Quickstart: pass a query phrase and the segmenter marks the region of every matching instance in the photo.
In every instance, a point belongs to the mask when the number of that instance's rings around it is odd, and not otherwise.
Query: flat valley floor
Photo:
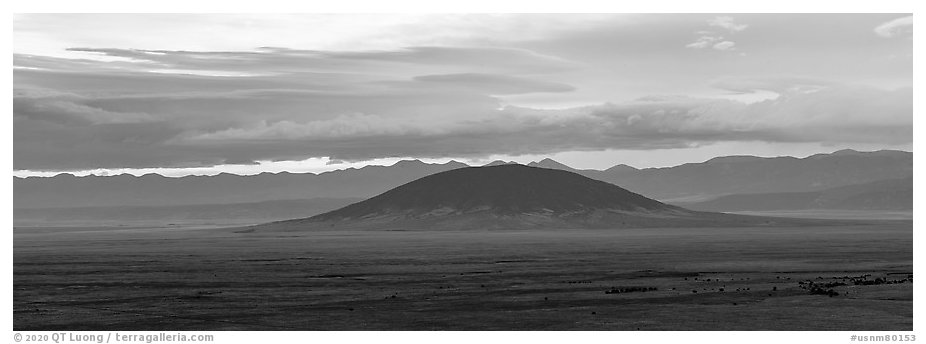
[[[236,233],[227,229],[183,226],[124,227],[16,228],[14,232],[14,330],[658,330],[913,330],[912,221],[874,221],[866,225],[788,228],[699,228],[531,231]],[[810,282],[839,294],[810,293]]]

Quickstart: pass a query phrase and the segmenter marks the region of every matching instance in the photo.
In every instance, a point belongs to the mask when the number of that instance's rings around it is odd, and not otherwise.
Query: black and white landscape
[[[78,177],[70,174],[61,174],[51,178],[39,177],[14,178],[16,223],[23,226],[50,225],[64,226],[90,222],[107,221],[112,224],[184,222],[219,223],[256,223],[312,216],[372,197],[398,186],[428,175],[471,166],[456,161],[429,164],[416,160],[404,160],[389,166],[374,166],[321,173],[264,173],[248,176],[225,174],[210,176],[163,177],[158,174]],[[623,164],[605,169],[575,169],[550,159],[528,162],[526,166],[568,171],[596,180],[606,182],[663,202],[692,209],[725,212],[750,211],[806,211],[820,214],[826,210],[861,212],[871,216],[909,215],[912,210],[912,153],[900,151],[862,152],[844,150],[801,158],[788,157],[766,158],[742,156],[718,158],[666,168],[637,169]],[[501,182],[492,177],[488,187],[498,188]],[[495,166],[506,162],[496,161],[476,166]]]
[[[911,331],[913,327],[913,204],[912,15],[911,14],[301,14],[297,15],[117,14],[26,14],[14,16],[13,173],[13,330],[143,330],[756,330]]]

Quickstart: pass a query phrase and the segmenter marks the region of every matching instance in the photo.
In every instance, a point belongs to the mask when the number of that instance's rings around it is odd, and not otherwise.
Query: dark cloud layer
[[[540,109],[508,105],[504,97],[522,95],[541,96],[571,94],[584,89],[566,77],[587,66],[582,62],[520,48],[488,46],[420,46],[401,49],[353,51],[304,50],[269,47],[248,51],[184,51],[96,48],[75,48],[71,51],[96,54],[105,60],[61,58],[14,54],[14,168],[33,170],[74,170],[104,168],[187,167],[272,160],[299,160],[315,156],[348,161],[388,157],[482,157],[493,154],[549,154],[566,151],[679,148],[734,141],[902,144],[912,142],[912,90],[868,87],[809,77],[717,77],[703,82],[721,90],[749,94],[758,90],[778,93],[776,99],[747,103],[727,99],[678,96],[651,96],[629,101],[570,108]],[[761,32],[762,26],[722,19],[716,26],[744,33]],[[665,46],[694,54],[683,46],[693,33],[687,32]],[[661,46],[658,41],[639,40],[641,54]],[[642,73],[623,61],[614,75]],[[703,19],[682,25],[687,30],[706,25]],[[630,49],[627,45],[612,44],[601,49]],[[594,45],[597,41],[572,41],[572,45]],[[687,66],[666,65],[671,73]]]

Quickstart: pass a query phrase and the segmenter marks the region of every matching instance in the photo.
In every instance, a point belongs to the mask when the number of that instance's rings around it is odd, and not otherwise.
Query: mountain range
[[[44,209],[61,212],[63,208],[135,207],[133,211],[152,210],[160,206],[182,212],[183,206],[197,206],[209,212],[207,205],[224,204],[256,204],[269,201],[289,201],[295,206],[307,199],[359,199],[371,197],[425,176],[470,166],[454,161],[442,164],[430,164],[415,160],[405,160],[390,166],[370,166],[320,173],[263,173],[251,176],[242,176],[225,173],[213,176],[166,177],[152,174],[137,177],[130,175],[79,177],[64,173],[53,177],[14,177],[14,207],[17,211],[17,217],[28,209]],[[818,154],[804,158],[737,156],[720,157],[699,163],[690,163],[672,167],[639,169],[621,164],[604,170],[576,169],[550,159],[533,162],[526,166],[569,171],[597,180],[621,186],[629,191],[664,202],[687,205],[718,199],[717,203],[705,203],[694,208],[722,210],[713,205],[725,204],[721,197],[739,194],[777,194],[799,192],[821,192],[825,190],[880,181],[912,178],[912,152],[890,151],[863,152],[842,150],[828,154]],[[834,207],[845,203],[826,201],[827,206]],[[512,162],[495,161],[487,165],[511,164]],[[332,201],[333,206],[345,201]]]
[[[692,203],[675,203],[689,209],[708,211],[758,211],[824,209],[857,210],[909,210],[913,208],[913,182],[912,178],[892,179],[845,186],[818,191],[777,193],[739,194],[724,196],[712,200]]]
[[[458,162],[449,162],[445,164],[427,164],[416,160],[400,161],[392,166],[368,166],[358,169],[352,168],[316,174],[310,173],[268,173],[246,176],[223,173],[212,176],[165,177],[157,174],[148,174],[138,177],[127,174],[112,176],[87,176],[79,177],[69,174],[60,174],[53,177],[42,177],[14,178],[14,208],[44,208],[126,206],[164,206],[249,203],[268,201],[322,198],[367,198],[413,180],[435,173],[468,166]]]
[[[638,169],[625,165],[618,165],[603,171],[572,169],[549,159],[530,165],[541,167],[569,170],[591,178],[616,184],[638,193],[666,202],[691,202],[704,201],[731,194],[771,193],[817,191],[838,187],[884,180],[905,178],[913,176],[912,152],[888,150],[865,152],[850,150],[841,150],[828,154],[817,154],[803,158],[787,157],[766,158],[751,156],[735,156],[717,157],[701,163],[690,163],[671,167]]]

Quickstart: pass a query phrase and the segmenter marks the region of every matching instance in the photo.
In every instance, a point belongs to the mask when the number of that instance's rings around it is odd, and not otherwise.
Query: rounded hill
[[[462,168],[427,176],[406,184],[364,201],[314,217],[322,220],[362,218],[368,216],[398,212],[423,214],[437,211],[469,213],[483,211],[507,215],[526,213],[561,213],[602,209],[629,211],[657,211],[677,208],[645,197],[612,184],[591,179],[572,172],[510,164],[482,167]]]
[[[307,218],[275,222],[246,228],[244,232],[263,231],[286,231],[320,229],[404,230],[574,228],[689,227],[771,225],[781,222],[777,219],[694,211],[663,203],[629,191],[616,185],[588,178],[573,172],[513,164],[503,164],[491,166],[461,168],[430,175],[402,185],[372,198],[332,211]]]

